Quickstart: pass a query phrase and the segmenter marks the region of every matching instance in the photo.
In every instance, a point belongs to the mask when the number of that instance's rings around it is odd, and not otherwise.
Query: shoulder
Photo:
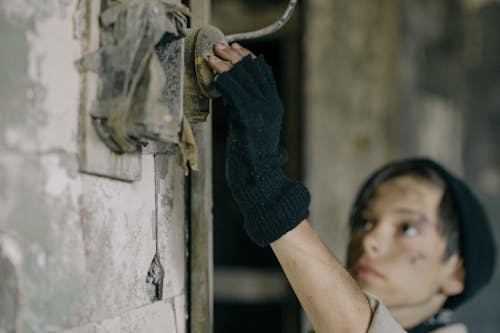
[[[373,315],[371,323],[367,333],[407,333],[395,320],[392,316],[387,308],[373,295],[368,292],[364,291],[366,296],[369,301],[372,311]]]
[[[395,320],[392,316],[387,308],[373,295],[368,292],[364,291],[366,296],[369,301],[372,311],[373,315],[371,323],[367,333],[407,333]],[[453,324],[430,332],[431,333],[467,333],[466,325],[460,324]],[[314,333],[314,331],[312,330],[307,333]]]
[[[407,333],[394,319],[387,308],[382,304],[378,298],[368,292],[364,291],[365,294],[370,304],[372,312],[372,319],[369,327],[367,333]],[[315,333],[312,330],[307,333]]]
[[[452,324],[433,331],[430,333],[466,333],[468,332],[466,326],[463,324]]]

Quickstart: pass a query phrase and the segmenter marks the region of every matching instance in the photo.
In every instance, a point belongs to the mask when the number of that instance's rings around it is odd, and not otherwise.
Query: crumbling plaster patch
[[[34,1],[32,0],[19,0],[17,1],[2,1],[0,4],[0,10],[3,16],[7,18],[13,22],[24,22],[29,20],[33,18],[35,14]]]
[[[2,215],[2,230],[5,235],[16,240],[22,261],[19,267],[19,276],[23,283],[20,294],[22,307],[20,317],[24,330],[38,332],[47,331],[47,325],[53,328],[78,322],[81,303],[77,301],[83,296],[78,291],[82,289],[84,268],[83,251],[77,237],[80,235],[78,221],[78,196],[81,191],[80,179],[66,175],[66,166],[59,160],[72,157],[56,154],[30,155],[3,152],[0,157],[1,170],[6,170],[9,176],[4,179],[2,201],[5,202],[5,209]],[[63,179],[58,186],[46,186],[47,180],[55,177]],[[53,187],[50,191],[46,190]]]
[[[19,313],[19,289],[20,284],[19,273],[19,268],[16,262],[21,259],[19,258],[20,254],[13,241],[0,233],[0,281],[3,281],[0,285],[0,295],[2,296],[0,299],[0,332],[17,332],[19,327],[18,313]]]
[[[67,152],[76,152],[77,126],[77,113],[79,102],[79,75],[74,63],[81,55],[80,42],[73,37],[73,14],[76,9],[76,1],[46,1],[42,4],[36,1],[2,1],[2,10],[6,20],[13,26],[24,30],[24,38],[28,48],[26,73],[18,73],[21,77],[26,76],[31,84],[26,90],[26,97],[30,102],[30,107],[21,110],[22,117],[19,112],[14,115],[3,114],[3,118],[9,126],[4,126],[5,146],[18,151],[33,152],[41,152],[55,150],[61,150]],[[16,104],[15,100],[9,103]]]
[[[156,250],[156,243],[151,225],[151,219],[155,212],[154,193],[153,156],[143,156],[142,163],[143,173],[141,181],[130,183],[117,181],[105,178],[86,175],[82,175],[83,187],[80,210],[80,222],[82,226],[85,241],[87,294],[86,312],[91,320],[98,320],[108,317],[115,316],[125,309],[135,308],[150,303],[146,288],[146,275]]]
[[[74,155],[48,154],[28,156],[24,154],[3,152],[0,156],[0,170],[7,170],[10,176],[2,180],[1,200],[5,202],[0,230],[6,230],[19,244],[19,256],[24,258],[21,268],[24,284],[22,295],[23,302],[22,323],[29,331],[40,332],[58,330],[117,315],[124,311],[143,306],[150,303],[146,290],[145,277],[157,247],[150,221],[155,215],[154,159],[151,155],[143,156],[143,169],[150,172],[144,172],[141,182],[127,183],[96,176],[72,174],[77,167]],[[183,292],[183,281],[179,281],[177,292]],[[183,271],[175,275],[185,276]],[[182,269],[184,265],[174,265]]]
[[[158,241],[158,253],[164,268],[165,276],[163,286],[163,296],[168,298],[185,293],[185,285],[187,268],[185,246],[186,242],[184,190],[184,178],[182,169],[177,165],[175,155],[156,155],[155,160],[157,205]]]

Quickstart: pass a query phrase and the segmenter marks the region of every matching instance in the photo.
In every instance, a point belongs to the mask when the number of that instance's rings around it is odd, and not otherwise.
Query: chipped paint
[[[55,149],[61,149],[68,152],[76,152],[76,145],[77,113],[73,110],[78,110],[79,76],[73,63],[81,55],[80,43],[73,38],[72,30],[73,23],[71,14],[66,16],[54,16],[37,23],[33,32],[27,32],[27,39],[31,47],[28,72],[30,77],[34,83],[38,83],[45,88],[37,90],[44,96],[36,96],[37,89],[35,92],[35,112],[46,111],[45,125],[38,131],[38,138],[41,139],[39,150],[44,151]],[[74,12],[74,1],[68,10]],[[61,98],[61,96],[75,96],[72,98]]]
[[[77,114],[71,111],[78,108],[79,76],[74,66],[74,62],[81,54],[79,41],[75,40],[72,33],[73,19],[69,13],[74,11],[74,1],[61,3],[49,2],[46,7],[54,9],[54,13],[48,13],[35,8],[36,2],[23,2],[7,1],[2,3],[7,19],[10,23],[18,18],[25,24],[24,43],[29,46],[26,62],[27,67],[25,73],[21,73],[30,83],[26,90],[25,95],[26,100],[30,102],[30,109],[23,110],[24,118],[15,127],[13,123],[6,130],[5,140],[7,146],[27,152],[56,150],[63,150],[69,152],[76,151],[76,136]],[[15,22],[13,28],[21,26],[21,22]],[[18,103],[14,100],[9,103],[14,106]],[[74,98],[61,98],[61,96],[74,96]],[[19,114],[13,117],[19,120]],[[6,116],[7,121],[12,117]]]
[[[23,253],[16,241],[7,235],[0,233],[0,252],[5,256],[13,263],[15,267],[21,267],[23,258]]]
[[[12,22],[21,21],[25,21],[31,19],[35,13],[35,9],[32,0],[21,0],[17,1],[3,1],[0,3],[1,9],[3,12],[4,17],[8,19]]]
[[[2,275],[2,282],[0,285],[0,295],[2,295],[0,306],[1,309],[0,314],[0,332],[19,332],[19,301],[20,281],[17,267],[15,265],[3,251],[0,242],[0,271]]]
[[[75,181],[75,179],[69,175],[69,168],[63,167],[60,160],[64,158],[62,155],[54,155],[52,154],[43,160],[42,168],[48,171],[46,173],[45,194],[58,198],[62,195],[69,195],[72,200],[73,207],[77,205],[77,199],[81,189],[80,182]]]

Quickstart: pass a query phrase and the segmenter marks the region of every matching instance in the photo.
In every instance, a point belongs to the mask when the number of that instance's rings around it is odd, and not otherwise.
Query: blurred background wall
[[[500,5],[497,1],[325,0],[300,1],[298,12],[284,30],[262,41],[245,43],[257,53],[263,53],[273,66],[287,110],[282,140],[291,155],[287,170],[292,177],[304,179],[312,192],[311,220],[314,227],[340,259],[344,259],[347,241],[347,219],[350,206],[359,186],[374,169],[391,160],[415,155],[432,157],[466,179],[485,204],[492,221],[496,239],[500,239],[500,41]],[[229,333],[231,320],[237,322],[241,320],[260,332],[292,332],[290,325],[296,306],[271,252],[252,247],[241,230],[241,218],[225,187],[223,173],[225,119],[214,111],[215,289],[215,326]],[[237,1],[213,0],[212,21],[226,32],[241,32],[266,25],[285,8],[286,1]],[[464,321],[472,332],[497,332],[500,324],[498,295],[500,291],[500,273],[498,269],[490,286],[457,312],[457,320]],[[283,325],[267,330],[257,321],[243,318],[250,313],[257,318],[281,318]],[[238,286],[257,272],[260,279],[250,287],[249,296],[233,287],[231,292],[221,285]],[[264,297],[270,289],[283,290],[270,300]],[[265,306],[275,305],[272,315]]]

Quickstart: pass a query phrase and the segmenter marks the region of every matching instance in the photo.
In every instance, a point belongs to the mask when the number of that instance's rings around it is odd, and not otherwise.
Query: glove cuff
[[[244,227],[246,232],[253,242],[262,247],[266,246],[297,226],[301,222],[309,216],[310,194],[308,190],[302,183],[288,179],[286,176],[282,175],[283,179],[279,180],[275,178],[266,178],[259,182],[258,191],[249,196],[270,197],[269,193],[264,193],[266,190],[274,192],[271,196],[272,200],[266,201],[265,206],[253,205],[248,201],[240,205],[244,215]],[[276,184],[280,184],[278,189]]]

